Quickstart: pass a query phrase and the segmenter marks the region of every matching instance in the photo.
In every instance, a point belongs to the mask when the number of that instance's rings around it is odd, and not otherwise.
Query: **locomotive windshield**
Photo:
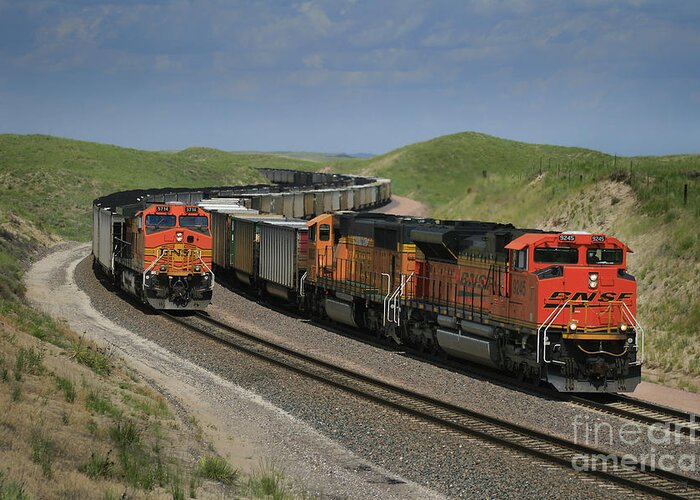
[[[208,234],[208,220],[206,216],[180,216],[179,219],[180,226],[184,228],[189,228],[203,233]]]
[[[175,227],[176,223],[176,216],[171,215],[150,214],[146,216],[146,227],[148,233],[164,230],[168,228]]]
[[[587,264],[600,265],[617,265],[622,264],[623,258],[623,253],[622,249],[614,248],[591,248],[587,250],[586,257]]]
[[[540,248],[535,248],[534,257],[535,262],[540,263],[565,264],[574,264],[578,263],[578,249],[570,247],[544,247]]]

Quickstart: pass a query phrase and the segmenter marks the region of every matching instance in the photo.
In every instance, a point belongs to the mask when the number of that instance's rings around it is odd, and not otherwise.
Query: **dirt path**
[[[694,413],[700,415],[700,394],[692,393],[648,382],[642,382],[631,395],[634,397],[654,403]]]
[[[115,324],[92,307],[88,296],[78,288],[73,279],[75,267],[91,252],[88,244],[70,244],[47,256],[35,264],[26,275],[27,296],[33,305],[55,317],[66,320],[72,329],[104,345],[109,345],[163,394],[194,417],[206,434],[211,437],[216,451],[229,459],[233,465],[250,473],[262,461],[270,460],[283,467],[291,480],[316,496],[347,498],[440,498],[435,492],[402,478],[400,483],[388,485],[383,479],[392,474],[352,453],[286,412],[274,406],[259,396],[212,373]]]
[[[428,207],[424,204],[415,200],[395,195],[392,195],[391,202],[381,208],[371,211],[373,212],[421,217],[426,217],[430,214]]]

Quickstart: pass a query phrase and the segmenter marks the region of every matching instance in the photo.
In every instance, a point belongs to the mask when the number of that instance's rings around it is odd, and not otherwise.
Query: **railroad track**
[[[662,425],[672,432],[694,437],[700,437],[700,420],[693,414],[619,394],[600,394],[602,395],[568,396],[569,401],[609,414],[651,425]]]
[[[569,402],[581,407],[647,425],[659,425],[668,426],[669,430],[682,436],[700,438],[700,418],[690,413],[659,405],[624,395],[611,393],[576,395],[558,392],[526,382],[522,382],[502,372],[472,364],[465,365],[461,362],[437,357],[430,357],[409,346],[390,345],[361,330],[321,321],[313,320],[312,323],[320,327],[346,337],[361,340],[369,345],[399,353],[435,366],[518,390],[541,397]],[[230,290],[280,314],[301,318],[295,310],[271,303],[251,294],[245,287],[229,287]]]
[[[233,348],[327,384],[460,434],[478,439],[568,468],[575,464],[585,473],[638,491],[669,498],[691,498],[700,499],[700,481],[665,470],[651,470],[644,464],[613,454],[546,434],[438,400],[332,364],[279,345],[200,313],[196,316],[182,317],[161,312],[170,320]]]

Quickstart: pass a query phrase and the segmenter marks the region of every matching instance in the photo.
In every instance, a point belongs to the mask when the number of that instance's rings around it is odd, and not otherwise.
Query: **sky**
[[[0,133],[41,133],[149,150],[171,150],[203,145],[228,150],[382,153],[415,142],[462,131],[476,131],[520,141],[585,147],[619,155],[700,153],[700,0],[430,0],[264,1],[212,0],[182,1],[136,0],[0,0]]]

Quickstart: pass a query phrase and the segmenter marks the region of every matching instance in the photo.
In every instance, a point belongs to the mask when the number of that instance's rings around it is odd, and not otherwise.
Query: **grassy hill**
[[[246,154],[228,153],[208,148],[191,148],[178,152],[150,152],[46,136],[0,135],[0,188],[3,192],[0,202],[0,214],[6,218],[10,212],[23,219],[33,222],[40,230],[53,233],[65,238],[84,240],[90,237],[91,201],[99,196],[121,190],[143,187],[236,185],[267,182],[254,168],[263,166],[285,168],[308,167],[308,161],[257,153]]]
[[[501,139],[478,133],[459,133],[404,147],[367,160],[339,161],[330,166],[333,171],[358,172],[392,178],[394,193],[428,203],[436,217],[457,218],[511,222],[522,227],[537,227],[556,230],[575,229],[613,234],[623,239],[634,251],[629,260],[631,272],[637,276],[640,295],[639,320],[646,326],[648,365],[657,368],[657,376],[663,380],[681,375],[676,383],[692,389],[700,388],[700,286],[700,240],[697,229],[700,225],[700,155],[620,158],[585,149],[531,144]],[[688,185],[688,201],[684,203],[683,191]]]

